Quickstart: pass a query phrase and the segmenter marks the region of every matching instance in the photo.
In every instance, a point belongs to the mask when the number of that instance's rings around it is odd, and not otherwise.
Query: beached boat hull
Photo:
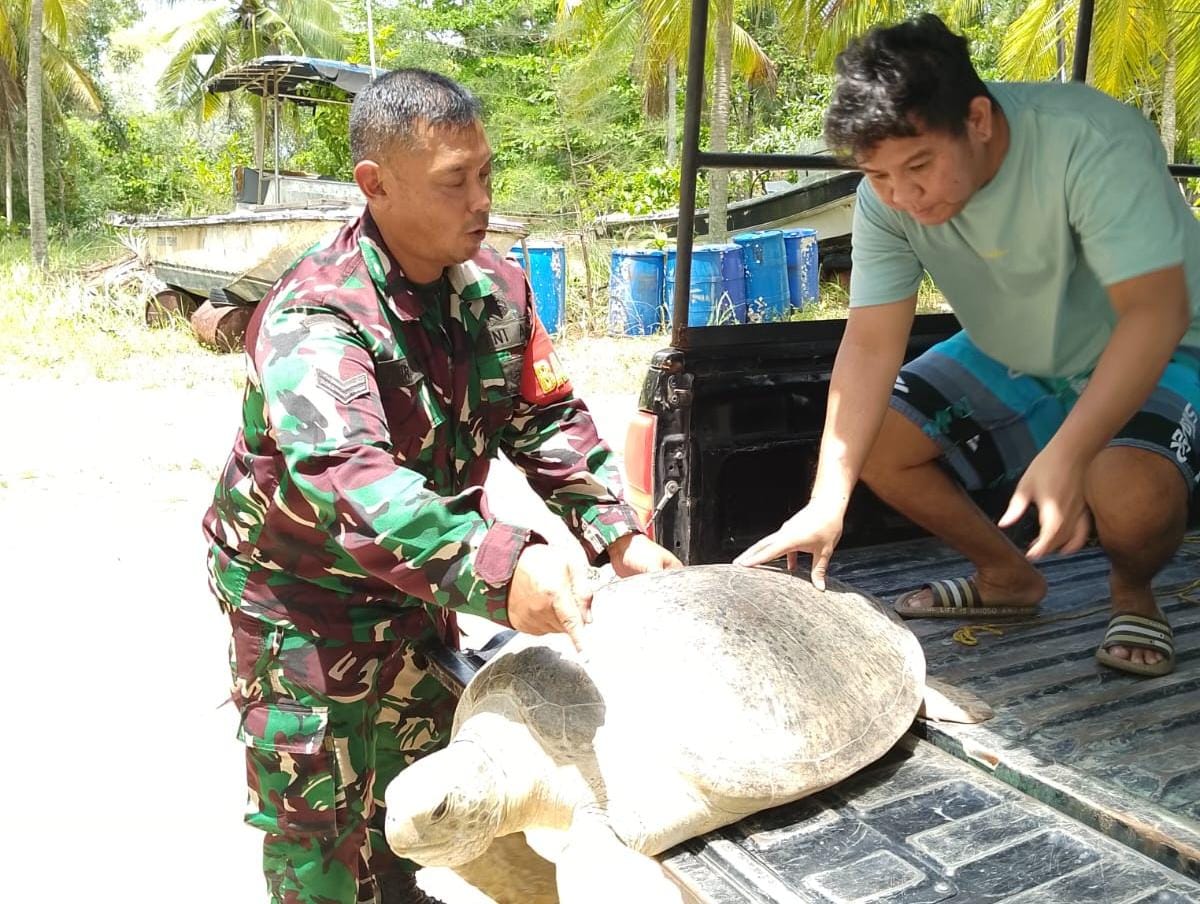
[[[260,300],[289,265],[306,250],[361,213],[361,206],[259,208],[203,217],[179,218],[139,218],[122,223],[141,237],[134,242],[145,264],[166,286],[203,299],[212,298],[226,302],[253,304]],[[521,224],[495,217],[488,231],[488,242],[504,253],[527,234]]]

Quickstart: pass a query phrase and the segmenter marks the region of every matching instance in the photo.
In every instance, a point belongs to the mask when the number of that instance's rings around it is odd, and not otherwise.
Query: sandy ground
[[[10,693],[6,737],[8,831],[0,899],[12,901],[118,900],[126,904],[265,902],[259,863],[259,832],[240,824],[244,798],[244,753],[235,739],[236,713],[222,704],[227,688],[227,625],[206,590],[200,519],[234,434],[240,394],[235,388],[143,388],[119,383],[72,384],[0,378],[0,392],[11,429],[0,449],[0,540],[9,563],[3,583],[8,644],[0,674]],[[493,503],[560,539],[568,536],[512,470],[495,474]],[[619,448],[636,402],[632,396],[587,395],[603,435]],[[450,904],[473,904],[483,899],[432,873],[422,879]]]

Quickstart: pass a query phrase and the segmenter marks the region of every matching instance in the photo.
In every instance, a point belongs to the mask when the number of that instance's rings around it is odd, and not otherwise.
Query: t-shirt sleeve
[[[1131,124],[1129,129],[1116,136],[1094,134],[1073,152],[1067,171],[1067,199],[1070,220],[1088,264],[1104,287],[1185,262],[1185,217],[1189,215],[1174,180],[1170,177],[1162,147],[1149,125]]]
[[[858,187],[852,231],[852,267],[850,285],[850,307],[861,307],[900,302],[916,294],[921,282],[924,269],[902,229],[878,198],[865,177]]]

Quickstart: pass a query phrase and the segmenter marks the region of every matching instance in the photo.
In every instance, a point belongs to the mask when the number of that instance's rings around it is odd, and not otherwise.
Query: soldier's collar
[[[423,305],[414,291],[412,284],[388,249],[375,222],[368,211],[364,211],[359,245],[369,273],[380,294],[391,301],[394,310],[401,320],[420,320]],[[464,301],[475,301],[495,292],[495,284],[473,259],[450,267],[444,272],[453,292]]]
[[[469,260],[461,264],[448,268],[447,275],[452,289],[463,301],[474,301],[494,293],[496,287],[489,275],[473,260]]]
[[[364,210],[361,220],[358,243],[366,268],[377,293],[402,321],[420,319],[421,307],[399,265],[388,249],[369,210]]]

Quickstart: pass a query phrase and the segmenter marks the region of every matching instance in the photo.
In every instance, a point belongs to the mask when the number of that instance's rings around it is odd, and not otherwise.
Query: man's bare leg
[[[862,479],[881,499],[969,559],[976,568],[975,582],[983,604],[1035,607],[1046,595],[1046,581],[1021,552],[936,462],[941,453],[937,445],[916,426],[894,410],[889,410],[879,436],[864,468]],[[933,606],[933,593],[927,590],[910,600],[913,606]]]
[[[1086,476],[1086,499],[1094,519],[1101,544],[1111,563],[1110,588],[1114,613],[1137,615],[1165,620],[1151,590],[1151,581],[1179,549],[1186,527],[1189,489],[1175,465],[1162,455],[1133,447],[1108,447],[1093,461]],[[1113,645],[1108,651],[1114,656],[1143,664],[1156,664],[1165,657],[1159,651]]]

